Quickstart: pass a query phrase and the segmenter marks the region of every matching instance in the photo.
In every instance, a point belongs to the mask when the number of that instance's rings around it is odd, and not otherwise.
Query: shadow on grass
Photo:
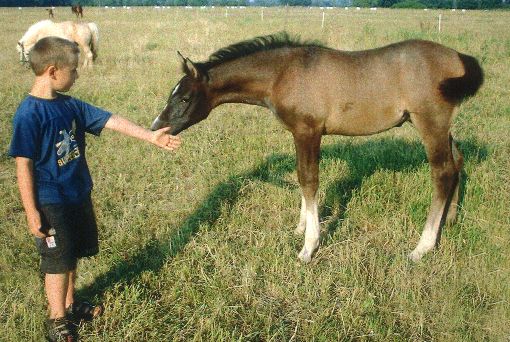
[[[144,271],[158,272],[167,261],[179,253],[203,224],[214,225],[220,216],[223,208],[231,209],[241,195],[240,191],[247,182],[254,181],[266,182],[291,189],[297,188],[297,184],[290,183],[284,180],[285,175],[295,171],[295,155],[271,155],[262,163],[250,171],[242,174],[232,176],[218,185],[189,217],[184,221],[176,232],[164,239],[150,241],[134,254],[114,266],[108,271],[98,276],[93,284],[77,291],[77,297],[82,298],[102,297],[105,292],[117,285],[130,284]],[[335,215],[326,228],[330,236],[344,218],[345,209],[351,198],[354,191],[360,187],[364,179],[370,176],[379,170],[390,170],[398,172],[415,170],[427,162],[423,146],[418,142],[409,142],[399,139],[385,138],[370,140],[360,144],[350,142],[325,146],[321,150],[321,166],[338,159],[347,161],[350,174],[341,176],[326,189],[324,202],[320,210],[320,217]],[[485,160],[488,152],[485,146],[480,146],[474,141],[457,142],[466,162],[474,161],[479,162]],[[467,178],[464,174],[461,185],[463,189]],[[296,203],[296,222],[299,215],[299,207]],[[462,189],[459,201],[461,203],[464,193]]]

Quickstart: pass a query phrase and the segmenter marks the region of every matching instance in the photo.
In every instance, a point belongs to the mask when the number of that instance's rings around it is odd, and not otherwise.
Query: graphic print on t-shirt
[[[75,141],[76,124],[74,120],[72,122],[72,127],[70,131],[64,129],[59,132],[63,140],[59,142],[55,145],[57,149],[57,154],[59,158],[57,162],[60,167],[64,166],[70,161],[76,159],[80,157],[80,153],[76,139]]]

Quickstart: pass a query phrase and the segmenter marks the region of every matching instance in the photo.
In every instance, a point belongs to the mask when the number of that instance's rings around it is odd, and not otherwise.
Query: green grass
[[[431,182],[424,150],[414,128],[410,124],[373,137],[325,137],[323,141],[319,195],[322,239],[318,253],[309,265],[300,264],[296,256],[304,240],[292,234],[299,216],[300,193],[294,168],[295,160],[292,139],[268,110],[254,106],[226,105],[216,108],[208,119],[182,133],[183,147],[173,155],[107,130],[100,138],[88,138],[88,160],[95,183],[93,196],[100,229],[101,254],[80,264],[77,296],[106,304],[106,315],[79,330],[83,341],[364,341],[508,341],[510,337],[510,287],[508,246],[510,239],[510,138],[510,37],[508,12],[454,12],[395,10],[362,11],[338,9],[326,11],[325,28],[321,29],[322,12],[318,9],[265,8],[262,23],[259,9],[231,10],[226,18],[224,9],[201,10],[134,8],[130,11],[85,8],[85,20],[98,23],[101,38],[98,62],[92,71],[83,70],[71,94],[147,126],[162,109],[170,91],[181,76],[176,50],[196,61],[233,42],[285,29],[306,39],[319,39],[331,47],[342,49],[366,49],[409,38],[431,39],[477,57],[485,69],[486,81],[478,95],[462,105],[452,129],[465,158],[458,223],[444,230],[440,248],[415,265],[405,258],[418,241],[431,199]],[[0,341],[42,341],[46,305],[38,271],[38,257],[27,229],[16,186],[14,163],[7,155],[13,112],[30,87],[33,76],[17,62],[16,42],[31,24],[47,15],[43,9],[0,9],[0,102],[0,224],[2,235],[0,261]],[[73,19],[69,8],[56,8],[57,20]],[[437,33],[437,16],[443,13],[442,32]]]

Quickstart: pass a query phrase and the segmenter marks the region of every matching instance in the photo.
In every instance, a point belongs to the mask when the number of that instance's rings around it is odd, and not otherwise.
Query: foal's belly
[[[363,135],[369,135],[381,132],[387,130],[403,123],[408,118],[404,108],[400,108],[394,105],[374,104],[366,105],[353,102],[346,102],[341,104],[340,108],[329,115],[326,120],[325,125],[326,134],[334,134],[354,136]]]

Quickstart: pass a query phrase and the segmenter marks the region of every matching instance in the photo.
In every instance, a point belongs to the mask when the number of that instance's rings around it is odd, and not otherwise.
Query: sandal
[[[102,304],[97,305],[93,305],[90,303],[85,301],[83,302],[75,302],[70,305],[66,310],[69,317],[74,321],[78,322],[82,320],[87,321],[91,321],[96,318],[100,316],[104,312],[104,308]]]
[[[46,325],[48,332],[48,341],[53,342],[74,342],[78,341],[78,337],[76,332],[71,325],[71,324],[65,316],[60,318],[52,319],[47,319]]]

